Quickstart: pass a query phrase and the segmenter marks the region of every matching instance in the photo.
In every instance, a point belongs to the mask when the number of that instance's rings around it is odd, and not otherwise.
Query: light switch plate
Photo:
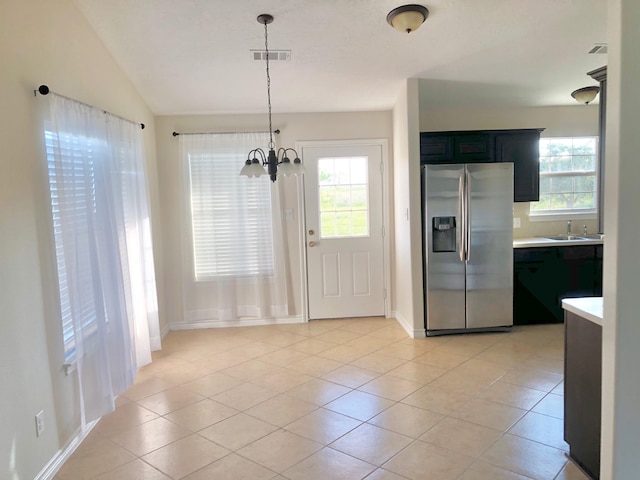
[[[513,217],[513,228],[520,228],[521,226],[521,221],[520,217]]]

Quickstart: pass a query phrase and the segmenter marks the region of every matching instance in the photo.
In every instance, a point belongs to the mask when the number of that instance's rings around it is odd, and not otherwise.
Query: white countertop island
[[[567,298],[562,301],[562,306],[564,310],[571,312],[596,324],[602,327],[603,323],[603,297],[582,297],[580,298]]]

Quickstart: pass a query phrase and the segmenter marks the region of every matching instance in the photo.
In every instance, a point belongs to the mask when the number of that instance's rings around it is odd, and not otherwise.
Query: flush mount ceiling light
[[[398,7],[389,12],[387,16],[387,22],[395,29],[401,32],[411,33],[420,27],[428,17],[429,13],[428,9],[421,5],[411,4]]]
[[[589,87],[584,87],[576,90],[571,93],[571,96],[577,101],[581,103],[588,104],[593,101],[599,92],[599,86],[587,86]]]
[[[250,151],[243,167],[240,172],[240,176],[257,177],[268,174],[264,167],[267,166],[269,175],[272,182],[276,181],[278,175],[298,175],[304,173],[304,168],[296,151],[292,148],[279,148],[276,155],[273,139],[273,134],[271,108],[269,57],[267,25],[273,22],[274,16],[267,14],[262,14],[257,17],[257,21],[264,25],[265,51],[267,90],[269,127],[269,134],[270,138],[268,146],[268,154],[261,148],[256,148]],[[290,151],[295,155],[292,163],[288,155]]]

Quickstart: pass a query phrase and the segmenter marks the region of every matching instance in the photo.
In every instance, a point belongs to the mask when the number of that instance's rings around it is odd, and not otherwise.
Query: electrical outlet
[[[283,216],[285,220],[293,220],[293,209],[284,209],[283,212]]]
[[[35,415],[36,436],[39,437],[43,433],[45,429],[44,418],[44,411],[42,410]]]
[[[513,228],[520,228],[521,226],[521,221],[520,217],[513,217]]]

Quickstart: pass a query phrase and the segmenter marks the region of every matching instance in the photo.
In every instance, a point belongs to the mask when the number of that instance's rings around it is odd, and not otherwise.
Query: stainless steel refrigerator
[[[425,294],[425,323],[428,336],[443,334],[510,329],[513,323],[512,297],[513,293],[513,163],[470,163],[449,165],[423,165],[422,170],[424,286]]]

